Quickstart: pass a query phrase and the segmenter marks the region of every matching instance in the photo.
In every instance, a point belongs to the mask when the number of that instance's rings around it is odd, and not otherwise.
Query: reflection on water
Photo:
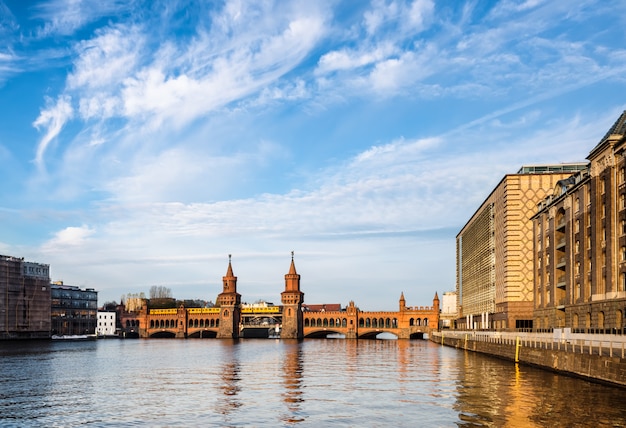
[[[626,404],[623,400],[624,391],[618,388],[608,387],[505,361],[461,350],[464,354],[459,373],[458,394],[454,409],[459,412],[460,426],[473,427],[478,426],[501,427],[551,427],[555,426],[578,427],[600,426],[613,427],[626,426]]]
[[[238,396],[240,389],[239,383],[240,379],[240,366],[238,354],[240,346],[239,341],[227,341],[223,347],[223,353],[221,359],[222,363],[219,371],[222,381],[220,388],[223,393],[222,399],[218,401],[218,412],[224,415],[229,415],[242,405]]]
[[[623,401],[624,391],[460,350],[440,346],[426,341],[280,340],[103,340],[91,342],[44,342],[0,343],[0,426],[181,426],[311,426],[548,427],[626,426],[626,405]]]
[[[302,388],[303,378],[303,364],[302,347],[298,341],[293,340],[285,341],[282,361],[283,369],[283,373],[282,377],[284,386],[284,390],[281,395],[282,395],[287,411],[281,419],[285,422],[291,424],[305,421],[305,418],[301,411],[301,403],[304,401]]]

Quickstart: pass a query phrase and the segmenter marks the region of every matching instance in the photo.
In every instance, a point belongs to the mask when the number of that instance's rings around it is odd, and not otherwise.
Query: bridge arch
[[[200,329],[200,330],[191,333],[186,337],[191,338],[198,338],[202,339],[207,338],[216,338],[217,336],[217,331],[215,330]]]
[[[171,331],[158,331],[153,333],[148,337],[155,338],[174,338],[176,337],[176,333]]]
[[[427,334],[424,332],[415,332],[410,334],[409,339],[417,339],[422,340],[426,339],[425,335]]]
[[[325,329],[321,330],[316,330],[308,333],[303,337],[308,338],[328,338],[328,336],[340,335],[344,335],[344,333],[340,331],[336,330]]]
[[[358,335],[358,339],[370,340],[374,340],[379,339],[378,336],[382,334],[383,335],[390,335],[394,337],[396,339],[398,339],[398,334],[395,332],[377,329],[376,330],[372,330],[366,331],[361,334]],[[388,338],[383,338],[386,339]]]

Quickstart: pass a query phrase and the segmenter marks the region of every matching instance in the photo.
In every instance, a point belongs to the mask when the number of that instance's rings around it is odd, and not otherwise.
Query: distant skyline
[[[169,286],[175,298],[216,300],[230,255],[243,301],[267,300],[278,304],[293,250],[306,304],[353,302],[363,310],[394,310],[403,291],[409,306],[431,305],[434,294],[455,288],[455,235],[506,173],[515,173],[522,165],[582,162],[626,106],[626,3],[618,0],[542,1],[462,1],[454,2],[373,0],[369,2],[307,1],[31,1],[0,1],[0,173],[0,253],[50,265],[51,279],[99,291],[99,305],[128,293],[148,293],[151,286]]]

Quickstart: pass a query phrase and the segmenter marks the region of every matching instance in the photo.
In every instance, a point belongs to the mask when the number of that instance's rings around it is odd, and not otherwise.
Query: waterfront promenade
[[[626,388],[626,335],[568,333],[567,331],[557,330],[551,333],[509,332],[444,330],[431,333],[430,340],[444,345],[491,355],[516,362],[528,364],[559,372]]]

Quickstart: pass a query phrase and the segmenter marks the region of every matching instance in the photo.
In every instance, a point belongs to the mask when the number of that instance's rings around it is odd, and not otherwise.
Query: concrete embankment
[[[535,366],[565,374],[579,377],[592,381],[604,383],[626,388],[626,363],[624,342],[597,341],[582,339],[561,340],[555,341],[552,337],[502,336],[497,334],[455,333],[444,332],[431,333],[430,340],[437,343],[465,350],[482,353],[512,361]]]

